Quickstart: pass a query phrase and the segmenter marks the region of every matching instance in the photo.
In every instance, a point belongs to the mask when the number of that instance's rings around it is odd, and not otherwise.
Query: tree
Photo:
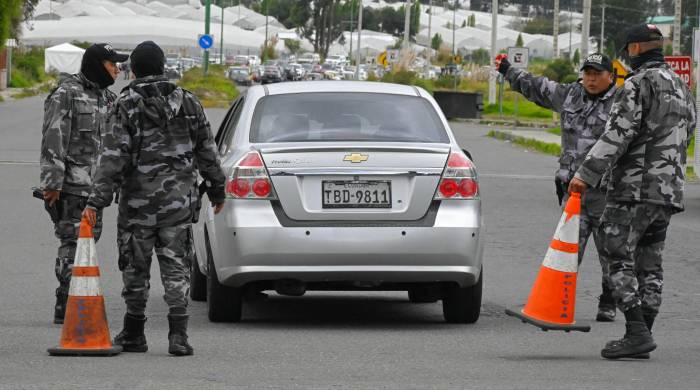
[[[481,66],[490,64],[490,52],[485,49],[481,48],[473,51],[472,52],[470,58],[471,56],[471,62]]]
[[[576,49],[573,56],[572,60],[572,64],[577,65],[580,63],[580,53],[579,49]]]
[[[437,33],[432,37],[431,42],[431,48],[438,51],[443,42],[443,40],[440,34],[438,33]]]
[[[467,25],[470,27],[475,27],[476,25],[476,18],[475,14],[472,13],[468,18],[467,21]]]
[[[20,26],[22,21],[30,19],[39,0],[0,0],[0,49],[4,48],[7,38],[18,38],[20,33]]]
[[[295,55],[299,52],[301,48],[300,41],[291,39],[285,39],[284,42],[285,46],[290,53]]]
[[[516,40],[515,46],[518,47],[522,47],[524,46],[523,37],[522,39],[522,34],[518,34],[518,36]]]
[[[543,72],[543,75],[553,81],[560,82],[568,75],[575,74],[574,69],[571,62],[570,63],[568,59],[560,58],[556,59],[549,63]]]

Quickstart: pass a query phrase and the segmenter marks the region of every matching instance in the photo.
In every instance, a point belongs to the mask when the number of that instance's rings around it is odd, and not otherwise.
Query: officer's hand
[[[508,70],[511,66],[510,62],[508,61],[507,56],[506,54],[499,54],[495,59],[495,65],[498,72],[505,76]]]
[[[581,180],[577,178],[573,178],[570,182],[569,184],[568,191],[570,193],[578,193],[583,194],[586,190],[588,188],[588,184],[582,180]]]
[[[212,202],[212,206],[214,209],[214,214],[218,214],[223,210],[224,206],[224,202],[222,202],[216,203]]]
[[[49,206],[53,206],[55,202],[59,199],[60,195],[60,190],[44,190],[43,193],[43,197],[45,201],[49,203]]]
[[[89,206],[84,209],[82,213],[82,217],[88,221],[89,225],[94,227],[97,221],[97,211]]]

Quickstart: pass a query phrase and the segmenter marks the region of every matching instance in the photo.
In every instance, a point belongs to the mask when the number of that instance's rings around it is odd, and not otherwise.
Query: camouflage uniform
[[[641,66],[628,78],[615,99],[605,132],[588,154],[575,176],[590,185],[598,182],[605,172],[612,166],[611,177],[608,183],[607,202],[601,221],[601,230],[604,238],[601,254],[610,264],[611,279],[615,289],[614,295],[621,310],[625,311],[640,306],[644,315],[655,315],[660,307],[663,282],[662,255],[667,228],[672,214],[683,210],[683,194],[687,148],[696,120],[694,100],[688,88],[664,61],[650,61]]]
[[[608,118],[614,95],[618,89],[614,86],[602,96],[591,99],[581,83],[560,84],[543,77],[536,77],[525,71],[511,67],[506,74],[512,89],[522,94],[530,101],[559,113],[561,117],[561,154],[559,160],[559,167],[555,175],[563,184],[564,191],[588,152],[603,133]],[[588,239],[592,233],[597,248],[601,248],[602,239],[598,232],[599,223],[605,204],[605,190],[595,187],[584,193],[582,200],[579,241],[579,264],[582,260]],[[612,291],[612,285],[608,276],[608,264],[600,258],[602,273],[602,285],[604,291]]]
[[[54,223],[55,236],[61,241],[55,266],[56,276],[60,284],[55,294],[65,296],[68,292],[74,259],[81,213],[85,206],[89,195],[100,145],[101,134],[104,130],[107,114],[117,95],[106,89],[100,89],[98,85],[88,80],[82,73],[73,75],[61,74],[58,88],[49,95],[44,104],[44,118],[40,162],[41,176],[41,188],[45,190],[61,190],[60,197],[56,203],[58,218]],[[100,237],[102,222],[100,213],[93,231],[96,241]]]
[[[154,247],[159,261],[165,293],[165,299],[170,308],[186,308],[189,285],[189,263],[192,251],[190,228],[199,204],[199,193],[196,187],[197,169],[209,184],[208,195],[211,202],[223,202],[225,198],[224,188],[225,180],[209,124],[197,99],[191,93],[176,86],[161,76],[149,76],[134,81],[121,92],[110,117],[110,124],[103,139],[103,147],[88,205],[99,210],[109,205],[114,182],[121,183],[118,223],[119,267],[123,272],[124,289],[122,293],[127,305],[127,313],[134,315],[143,315],[148,295],[151,257]]]

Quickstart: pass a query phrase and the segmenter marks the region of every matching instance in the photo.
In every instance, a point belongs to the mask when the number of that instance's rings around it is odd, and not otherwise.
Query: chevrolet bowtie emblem
[[[364,155],[360,153],[353,153],[346,155],[343,160],[343,161],[347,161],[353,163],[360,163],[368,160],[369,156],[370,155]]]

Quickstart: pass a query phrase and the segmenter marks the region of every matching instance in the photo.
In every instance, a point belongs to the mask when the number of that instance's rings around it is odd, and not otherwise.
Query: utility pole
[[[219,3],[221,4],[221,22],[220,43],[220,65],[224,64],[223,44],[224,38],[223,40],[224,30],[224,10],[223,3]]]
[[[265,0],[265,37],[264,44],[263,57],[263,61],[265,61],[266,60],[268,43],[268,24],[269,4],[269,0]]]
[[[573,55],[572,48],[572,32],[573,28],[572,19],[572,13],[571,6],[572,0],[569,0],[569,42],[568,59],[571,60]]]
[[[348,58],[351,64],[352,62],[352,55],[353,49],[352,51],[353,42],[352,44],[353,34],[353,28],[354,28],[353,24],[354,20],[353,21],[354,16],[353,15],[354,1],[350,0],[351,5],[350,6],[350,42]],[[356,62],[357,64],[357,59]]]
[[[680,47],[681,25],[681,20],[682,0],[675,0],[675,14],[673,28],[673,39],[672,43],[673,47],[673,55],[680,55]]]
[[[591,0],[583,0],[583,16],[581,38],[580,49],[580,58],[581,60],[585,59],[588,55],[588,50],[590,31],[591,2]]]
[[[410,48],[410,26],[411,0],[406,0],[405,7],[405,16],[404,31],[404,35],[402,45],[403,50]]]
[[[601,18],[602,16],[601,31],[601,35],[599,52],[604,54],[605,52],[605,12],[606,6],[605,1],[603,1],[602,8],[602,13]]]
[[[455,45],[455,33],[456,15],[456,11],[458,0],[454,0],[453,9],[452,33],[452,57],[454,58],[456,54]]]
[[[554,0],[553,21],[553,58],[558,58],[559,56],[558,40],[559,30],[559,15],[560,11],[559,4],[559,0]]]
[[[206,0],[205,7],[205,35],[209,35],[210,31],[210,22],[211,4],[211,0]],[[205,49],[203,59],[204,64],[203,65],[203,70],[205,76],[208,72],[209,62],[209,49]]]
[[[492,63],[497,54],[497,50],[496,46],[497,42],[497,26],[498,4],[498,0],[492,0],[492,19],[491,42],[491,63]],[[490,72],[489,81],[489,104],[496,104],[496,77],[493,73],[495,72]]]
[[[428,47],[427,54],[426,67],[430,68],[431,64],[431,60],[432,42],[431,28],[432,18],[433,9],[432,8],[432,0],[429,0],[429,7],[428,40]]]
[[[361,51],[361,39],[362,27],[363,5],[363,0],[359,0],[359,4],[358,27],[358,33],[357,56],[357,61],[355,73],[355,79],[358,80],[360,79],[360,66],[362,62]]]

